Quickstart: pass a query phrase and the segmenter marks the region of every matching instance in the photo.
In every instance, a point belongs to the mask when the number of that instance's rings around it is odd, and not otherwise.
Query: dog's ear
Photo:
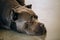
[[[14,20],[14,21],[18,19],[18,15],[20,14],[17,13],[13,11],[15,10],[12,10],[12,14],[13,12],[12,16],[12,20]]]
[[[31,9],[32,8],[32,4],[28,5],[24,6]]]

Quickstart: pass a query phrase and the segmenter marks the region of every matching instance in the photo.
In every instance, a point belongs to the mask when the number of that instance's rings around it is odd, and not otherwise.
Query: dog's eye
[[[31,20],[33,18],[38,19],[38,16],[37,15],[33,15],[32,17],[31,15]]]
[[[34,18],[37,19],[39,17],[36,15],[34,15]]]
[[[18,19],[18,14],[17,13],[13,13],[13,19],[14,21]]]

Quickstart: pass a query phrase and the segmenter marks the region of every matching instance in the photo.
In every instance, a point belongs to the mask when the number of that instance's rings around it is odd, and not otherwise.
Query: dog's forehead
[[[37,15],[31,10],[29,11],[24,11],[17,15],[20,15],[18,16],[19,18],[24,17],[22,18],[27,18],[33,15]]]
[[[28,13],[32,15],[36,14],[35,13],[31,8]]]
[[[26,9],[21,12],[17,14],[23,15],[21,14],[26,15],[24,14],[29,15],[27,14],[31,15],[35,15],[35,12],[31,9],[26,10],[28,9]]]
[[[30,14],[34,14],[33,10],[31,9],[31,5],[27,5],[25,6],[25,5],[20,8],[19,6],[16,10],[14,8],[13,11],[19,14],[23,13],[21,12],[26,12]]]

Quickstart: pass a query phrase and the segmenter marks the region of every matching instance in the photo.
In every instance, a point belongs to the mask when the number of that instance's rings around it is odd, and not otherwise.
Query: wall
[[[39,21],[44,23],[46,27],[47,31],[47,35],[46,40],[60,40],[60,0],[26,0],[26,2],[25,0],[26,4],[32,4],[33,5],[32,8],[38,16],[39,17]]]

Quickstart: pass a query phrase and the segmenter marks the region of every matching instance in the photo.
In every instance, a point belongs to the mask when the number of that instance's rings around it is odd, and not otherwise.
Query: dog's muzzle
[[[26,32],[27,34],[34,35],[45,35],[46,33],[46,29],[43,23],[39,23],[39,22],[35,24],[32,24],[32,26],[28,26],[28,23],[25,28],[26,30],[27,28]]]

